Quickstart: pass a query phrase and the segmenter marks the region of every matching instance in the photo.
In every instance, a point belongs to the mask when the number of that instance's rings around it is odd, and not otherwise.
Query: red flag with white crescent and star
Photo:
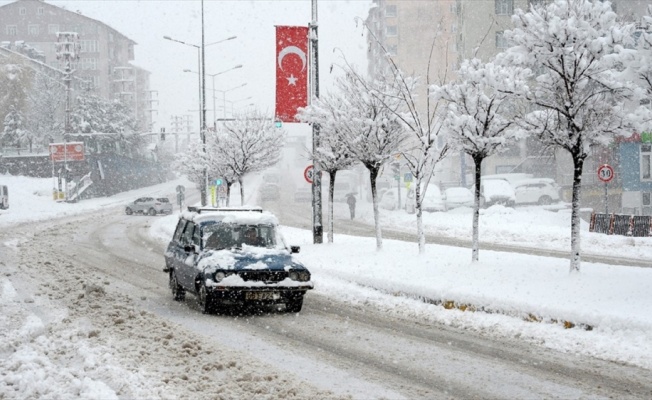
[[[277,121],[288,122],[298,122],[296,119],[297,109],[308,105],[308,34],[308,27],[294,26],[276,26],[276,105],[275,116]]]

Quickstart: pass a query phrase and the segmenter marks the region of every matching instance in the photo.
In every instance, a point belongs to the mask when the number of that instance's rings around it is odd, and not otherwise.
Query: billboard
[[[85,159],[84,154],[84,142],[68,142],[66,143],[51,143],[49,146],[50,157],[53,162],[74,161],[82,161]]]

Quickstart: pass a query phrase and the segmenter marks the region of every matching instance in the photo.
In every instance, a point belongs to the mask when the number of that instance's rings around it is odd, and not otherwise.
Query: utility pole
[[[322,203],[321,186],[321,170],[319,164],[315,159],[313,169],[313,181],[312,185],[313,203],[313,243],[318,244],[323,243]],[[311,35],[310,33],[311,53],[311,77],[312,99],[319,99],[319,84],[318,61],[318,23],[317,0],[312,0],[312,21],[310,24]],[[320,146],[319,131],[319,124],[312,124],[312,150],[313,154],[317,154]]]
[[[180,132],[183,125],[183,116],[171,116],[171,127],[173,132],[175,136],[175,154],[178,153],[179,149],[179,132]]]
[[[186,147],[190,144],[192,128],[191,117],[190,115],[183,115],[185,125],[187,134],[187,138]]]

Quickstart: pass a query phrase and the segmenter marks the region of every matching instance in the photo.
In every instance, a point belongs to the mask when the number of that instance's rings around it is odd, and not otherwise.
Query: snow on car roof
[[[264,211],[259,207],[239,207],[217,208],[204,207],[200,208],[190,208],[190,206],[188,211],[184,211],[181,215],[182,218],[193,220],[194,222],[199,223],[206,221],[218,221],[226,223],[230,223],[250,225],[278,225],[278,220],[276,216],[268,211]]]

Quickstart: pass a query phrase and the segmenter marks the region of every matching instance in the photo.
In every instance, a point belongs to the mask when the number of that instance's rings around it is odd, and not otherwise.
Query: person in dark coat
[[[347,203],[349,206],[350,211],[351,219],[354,219],[355,215],[356,198],[355,197],[353,193],[349,193],[347,196]]]

